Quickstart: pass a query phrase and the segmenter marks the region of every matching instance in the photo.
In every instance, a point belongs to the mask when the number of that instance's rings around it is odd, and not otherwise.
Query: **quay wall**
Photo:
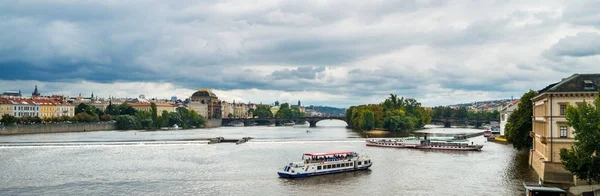
[[[205,124],[203,128],[212,128],[221,127],[222,125],[222,119],[207,119]]]
[[[29,134],[52,133],[75,132],[99,131],[116,130],[117,128],[115,123],[106,123],[103,122],[99,123],[89,123],[67,124],[55,124],[47,125],[43,124],[37,125],[26,125],[10,126],[0,127],[0,135],[8,135]]]

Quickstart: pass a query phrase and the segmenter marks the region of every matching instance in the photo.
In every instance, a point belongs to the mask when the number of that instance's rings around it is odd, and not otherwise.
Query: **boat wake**
[[[248,143],[255,143],[259,144],[274,143],[303,143],[301,144],[308,143],[364,143],[364,140],[296,140],[275,139],[271,140],[254,140],[254,139],[247,142]]]

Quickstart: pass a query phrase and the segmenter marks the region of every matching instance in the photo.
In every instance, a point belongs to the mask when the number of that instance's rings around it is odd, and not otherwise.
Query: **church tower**
[[[32,92],[32,97],[39,97],[40,95],[40,93],[39,93],[37,85],[35,85],[35,88],[33,94]]]

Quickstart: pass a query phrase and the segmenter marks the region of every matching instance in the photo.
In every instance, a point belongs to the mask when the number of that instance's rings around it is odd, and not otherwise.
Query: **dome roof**
[[[213,97],[217,98],[217,97],[212,91],[208,90],[201,89],[196,92],[192,94],[192,97]]]

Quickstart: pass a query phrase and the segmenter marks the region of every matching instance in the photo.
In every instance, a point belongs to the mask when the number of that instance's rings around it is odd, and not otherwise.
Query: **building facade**
[[[13,115],[13,111],[12,102],[11,103],[8,99],[0,98],[0,119],[2,119],[2,116],[6,114]]]
[[[175,112],[175,108],[176,108],[174,105],[165,103],[155,103],[156,105],[157,112],[157,116],[161,116],[163,112],[163,111],[170,112]],[[139,102],[137,103],[129,103],[127,104],[131,106],[138,111],[142,111],[151,112],[151,103],[145,102]]]
[[[72,117],[74,116],[75,106],[71,104],[66,103],[63,103],[56,105],[56,116],[59,117],[65,116]]]
[[[189,100],[190,100],[188,107],[194,110],[207,119],[222,119],[222,104],[218,97],[209,89],[199,89],[197,92],[193,93]]]
[[[598,95],[598,86],[600,83],[600,74],[575,74],[547,87],[539,91],[538,95],[532,99],[533,103],[533,125],[531,135],[533,139],[533,146],[530,152],[530,164],[537,173],[543,182],[556,183],[577,184],[578,180],[569,172],[565,170],[560,157],[560,150],[570,148],[574,142],[573,128],[567,125],[566,114],[566,109],[569,104],[575,106],[584,102],[593,102],[594,98]]]
[[[40,104],[36,103],[31,99],[12,99],[9,101],[11,101],[13,109],[13,116],[18,117],[40,117]]]
[[[36,103],[40,105],[40,117],[44,119],[45,118],[50,118],[55,117],[56,113],[56,105],[60,103],[57,102],[52,100],[46,99],[34,99],[33,101]]]
[[[509,117],[514,111],[514,110],[518,108],[518,103],[521,101],[519,100],[515,100],[513,101],[508,103],[508,104],[504,106],[500,112],[500,135],[505,135],[505,130],[507,122]]]

